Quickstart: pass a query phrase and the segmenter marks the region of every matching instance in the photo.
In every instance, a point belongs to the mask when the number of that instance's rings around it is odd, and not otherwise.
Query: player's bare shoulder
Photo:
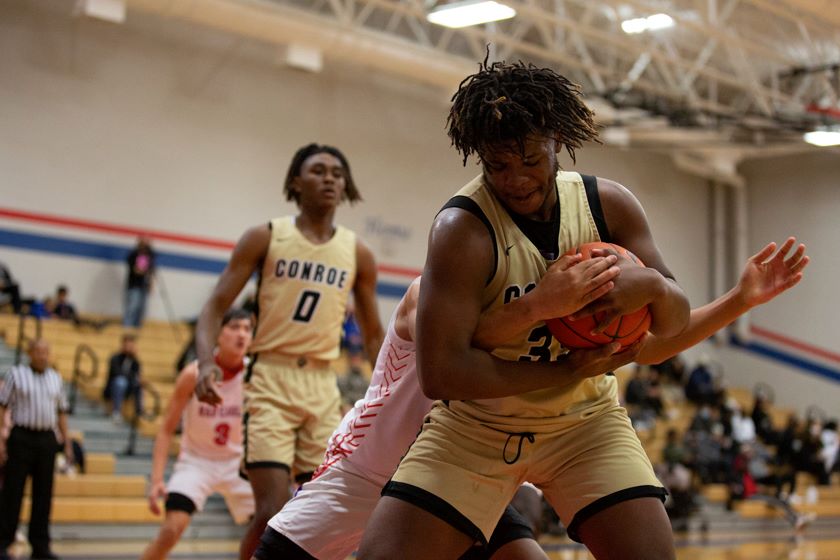
[[[182,368],[178,374],[176,385],[180,388],[183,387],[184,390],[192,393],[199,377],[199,371],[198,360],[193,360]]]

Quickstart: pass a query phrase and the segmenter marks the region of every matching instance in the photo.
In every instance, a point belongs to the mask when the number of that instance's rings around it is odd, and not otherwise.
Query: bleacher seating
[[[115,474],[116,457],[110,453],[86,453],[86,474],[58,475],[55,483],[52,516],[53,523],[154,523],[160,519],[149,511],[145,495],[147,483],[146,476]],[[97,330],[85,327],[78,328],[68,321],[42,320],[42,335],[51,345],[53,364],[68,384],[72,382],[75,354],[81,343],[92,349],[99,361],[95,379],[79,384],[79,392],[95,401],[100,401],[107,376],[107,365],[110,357],[119,347],[124,329],[116,324]],[[174,388],[176,361],[190,335],[188,326],[150,321],[136,332],[138,336],[138,354],[143,367],[143,379],[152,385],[161,398],[161,410],[166,406]],[[0,313],[0,334],[8,346],[15,348],[19,338],[19,320],[17,316]],[[160,423],[160,419],[153,421],[141,421],[140,434],[154,436]],[[24,336],[31,338],[35,336],[35,322],[28,319]],[[30,503],[26,497],[21,519],[28,519]],[[83,432],[73,431],[70,436],[83,442],[85,437]],[[89,371],[90,363],[86,361],[82,365]],[[131,407],[129,402],[124,411],[129,412]],[[107,422],[103,414],[102,422]]]
[[[71,477],[59,476],[56,482],[53,515],[54,522],[83,523],[149,523],[159,519],[149,512],[144,496],[146,483],[144,475],[115,475],[115,456],[108,453],[87,453],[87,474]],[[52,344],[54,364],[68,383],[72,380],[75,353],[80,344],[86,344],[96,354],[99,364],[96,378],[79,386],[82,394],[99,402],[107,374],[108,359],[119,347],[123,328],[117,324],[100,329],[77,328],[71,323],[55,320],[45,320],[42,324],[42,335]],[[160,397],[161,411],[165,410],[174,389],[176,359],[190,335],[189,326],[150,321],[138,330],[138,351],[145,381],[150,384]],[[667,399],[666,418],[658,420],[654,428],[640,434],[645,450],[654,464],[660,462],[668,430],[674,427],[681,435],[687,429],[697,409],[693,404],[676,399]],[[820,516],[840,516],[840,481],[835,475],[832,486],[818,488],[816,502],[806,494],[813,483],[808,476],[800,474],[796,507],[800,512],[813,512]],[[761,502],[746,501],[736,505],[736,510],[743,518],[771,518],[781,515],[778,511]],[[0,313],[0,334],[13,348],[18,339],[18,317]],[[708,484],[701,490],[706,502],[722,504],[727,500],[728,489],[722,484]],[[727,393],[738,402],[747,414],[752,410],[752,391],[742,388],[728,388]],[[140,419],[139,434],[152,437],[160,430],[161,421],[159,417],[153,420]],[[769,409],[775,426],[783,426],[792,410],[774,405]],[[617,372],[621,395],[630,376],[631,366]],[[346,371],[346,356],[335,364],[336,371]],[[34,336],[34,322],[30,321],[25,336]],[[169,452],[177,453],[178,446],[176,438]],[[130,414],[131,404],[127,403],[125,412]],[[368,378],[371,372],[367,368],[364,372]],[[84,438],[84,434],[75,434],[77,438]]]

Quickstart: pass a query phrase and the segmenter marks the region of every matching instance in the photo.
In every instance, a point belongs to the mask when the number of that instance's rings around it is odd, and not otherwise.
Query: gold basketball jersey
[[[517,226],[507,211],[479,176],[455,194],[472,199],[484,213],[495,235],[496,271],[484,290],[482,305],[485,311],[500,307],[523,295],[535,287],[554,260],[546,260],[535,246]],[[471,408],[489,422],[507,424],[527,419],[528,425],[554,425],[590,415],[594,410],[617,403],[616,381],[613,376],[601,375],[562,389],[551,388],[510,397],[470,401]],[[559,255],[583,243],[601,240],[589,205],[582,177],[578,173],[560,171],[555,180],[559,202]],[[493,351],[494,356],[511,361],[555,361],[567,351],[552,336],[544,322],[539,322],[521,335]]]
[[[271,241],[262,267],[257,294],[257,326],[251,349],[252,353],[269,352],[327,360],[336,359],[339,355],[340,334],[345,315],[347,299],[355,279],[356,269],[356,234],[350,230],[338,225],[332,238],[324,244],[313,244],[296,227],[292,215],[271,220]]]

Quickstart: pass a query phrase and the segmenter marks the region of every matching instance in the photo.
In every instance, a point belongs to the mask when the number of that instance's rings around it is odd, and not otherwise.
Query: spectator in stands
[[[697,364],[690,374],[685,386],[685,394],[687,399],[692,402],[699,405],[706,403],[710,404],[714,404],[720,400],[719,390],[716,386],[712,373],[710,362],[706,356],[702,356]]]
[[[816,516],[810,513],[800,514],[794,509],[789,500],[783,499],[779,496],[778,492],[774,495],[766,491],[766,485],[772,485],[776,484],[776,479],[771,473],[766,460],[768,455],[751,444],[744,444],[733,462],[732,475],[729,485],[730,494],[727,503],[727,509],[733,509],[734,502],[740,500],[760,500],[781,511],[787,520],[794,528],[798,537],[802,531]]]
[[[808,419],[804,427],[800,432],[797,439],[799,440],[798,450],[795,456],[794,463],[797,471],[806,472],[819,479],[823,470],[823,464],[820,458],[820,454],[822,446],[821,438],[822,428],[822,424],[820,420],[812,417]]]
[[[824,425],[820,435],[821,448],[819,452],[819,457],[822,463],[823,468],[818,479],[819,484],[826,485],[830,484],[830,477],[832,472],[837,468],[838,458],[838,451],[840,451],[840,437],[838,437],[838,425],[836,419],[831,419]]]
[[[731,425],[731,434],[734,441],[739,445],[755,443],[756,438],[756,427],[751,417],[743,415],[743,410],[740,404],[731,397],[727,405],[731,413],[730,421]]]
[[[28,314],[39,319],[43,319],[51,317],[51,311],[54,307],[54,300],[52,296],[47,296],[41,301],[34,299],[29,307]]]
[[[122,405],[127,396],[134,397],[135,411],[138,416],[142,413],[141,365],[137,357],[136,348],[136,335],[127,332],[123,337],[120,351],[112,356],[109,362],[108,379],[103,394],[104,399],[111,401],[111,416],[115,423],[121,422]]]
[[[794,495],[796,488],[796,458],[802,446],[802,442],[800,438],[801,430],[801,422],[797,414],[790,414],[785,428],[779,433],[775,460],[778,483],[778,493],[781,498]],[[786,482],[790,486],[786,494],[783,487]]]
[[[680,463],[685,464],[687,457],[687,451],[683,443],[680,439],[678,432],[675,428],[670,428],[666,435],[666,442],[663,451],[663,459],[664,463],[669,464]]]
[[[6,465],[3,489],[0,493],[0,560],[9,559],[7,548],[14,542],[27,478],[32,477],[32,503],[28,534],[33,559],[56,559],[50,548],[49,522],[52,498],[55,457],[59,447],[56,437],[56,429],[60,434],[66,456],[72,462],[73,450],[68,433],[66,416],[67,406],[60,375],[49,366],[50,347],[44,339],[36,339],[28,345],[30,364],[14,366],[7,375],[0,393],[0,434],[4,429],[7,409],[11,411],[12,430],[7,441],[0,439],[0,463]]]
[[[140,237],[136,246],[128,255],[127,260],[128,270],[124,302],[123,326],[140,327],[146,312],[147,296],[152,287],[155,270],[156,255],[151,246],[149,239],[145,237]]]
[[[15,314],[21,313],[22,305],[18,283],[14,280],[8,268],[4,263],[0,262],[0,297],[0,306],[10,304]]]
[[[51,315],[55,318],[71,321],[78,326],[80,321],[74,305],[68,300],[68,288],[64,285],[59,285],[56,290],[55,298],[52,302],[52,308],[48,309]]]
[[[658,364],[654,364],[649,367],[658,372],[660,377],[667,382],[669,380],[679,385],[684,385],[685,362],[681,355],[678,354]]]
[[[724,452],[730,447],[730,440],[725,436],[724,429],[719,410],[708,405],[703,405],[696,414],[686,435],[685,442],[690,460],[689,466],[697,473],[703,484],[726,481],[729,463]]]
[[[768,403],[764,396],[760,394],[756,394],[754,400],[754,405],[751,415],[755,428],[756,434],[760,440],[767,444],[774,445],[778,443],[779,435],[773,427],[772,419],[768,411]]]
[[[628,383],[625,394],[625,399],[626,403],[636,405],[643,410],[650,411],[655,416],[662,416],[664,410],[659,379],[659,374],[655,369],[637,365],[634,372],[634,376]]]

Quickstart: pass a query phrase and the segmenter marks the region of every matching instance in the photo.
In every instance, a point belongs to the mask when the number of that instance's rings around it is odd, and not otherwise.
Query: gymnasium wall
[[[311,140],[334,144],[346,151],[365,202],[339,210],[339,220],[359,232],[372,248],[382,266],[384,314],[423,263],[429,223],[446,198],[479,171],[472,161],[464,168],[443,131],[448,94],[413,86],[354,67],[329,66],[316,76],[274,64],[270,48],[202,30],[133,15],[123,27],[72,17],[49,3],[6,2],[0,9],[0,124],[0,176],[4,191],[0,227],[9,232],[129,248],[135,241],[133,233],[109,231],[108,225],[151,231],[158,249],[169,254],[172,265],[160,271],[176,316],[194,315],[214,283],[216,266],[227,258],[229,247],[247,227],[295,210],[282,196],[282,182],[294,149]],[[675,170],[665,156],[608,150],[593,145],[579,154],[579,170],[616,178],[634,190],[648,210],[656,233],[676,272],[699,298],[706,294],[707,280],[703,265],[691,255],[707,254],[705,213],[682,213],[683,204],[705,208],[706,190],[703,182]],[[124,263],[54,254],[48,240],[23,238],[17,248],[3,247],[4,257],[29,294],[43,296],[65,281],[80,309],[100,313],[119,313]],[[161,297],[153,296],[150,312],[160,318],[166,314]],[[198,257],[211,262],[184,264],[178,257]],[[49,217],[74,218],[79,224],[53,223]],[[159,234],[196,237],[192,240],[161,239]]]
[[[337,145],[347,153],[365,202],[339,210],[338,220],[359,232],[372,248],[380,265],[379,304],[385,321],[405,287],[423,265],[428,228],[436,211],[451,193],[478,172],[473,162],[463,167],[443,131],[448,95],[354,67],[329,62],[320,74],[302,73],[277,64],[274,48],[201,29],[130,13],[127,24],[119,26],[69,16],[74,2],[11,0],[0,4],[0,255],[29,295],[43,297],[65,282],[81,312],[119,314],[125,270],[121,255],[133,245],[138,231],[150,232],[161,255],[160,281],[151,299],[149,313],[156,318],[194,316],[208,294],[236,239],[247,227],[296,209],[282,198],[282,182],[293,150],[310,140]],[[579,154],[575,169],[615,179],[629,187],[642,202],[667,262],[695,305],[710,299],[709,191],[705,181],[677,170],[666,155],[587,145]],[[759,230],[760,219],[751,219],[751,249],[787,234],[776,220]],[[766,326],[803,339],[809,325],[767,320]],[[762,373],[766,359],[748,353],[749,368]],[[786,375],[808,377],[809,373],[771,361]],[[706,349],[725,363],[726,349]],[[800,289],[795,298],[811,297]]]
[[[742,386],[751,386],[758,382],[767,383],[776,390],[777,400],[802,410],[815,403],[830,416],[840,417],[840,342],[837,317],[840,310],[834,288],[840,268],[836,245],[840,235],[837,218],[840,214],[840,155],[837,150],[815,150],[806,154],[750,160],[741,165],[739,171],[747,179],[749,204],[748,229],[752,248],[757,249],[770,240],[781,241],[793,234],[806,244],[811,261],[800,284],[768,305],[755,309],[750,316],[751,330],[749,340],[741,347],[724,349],[720,356],[727,375]]]

